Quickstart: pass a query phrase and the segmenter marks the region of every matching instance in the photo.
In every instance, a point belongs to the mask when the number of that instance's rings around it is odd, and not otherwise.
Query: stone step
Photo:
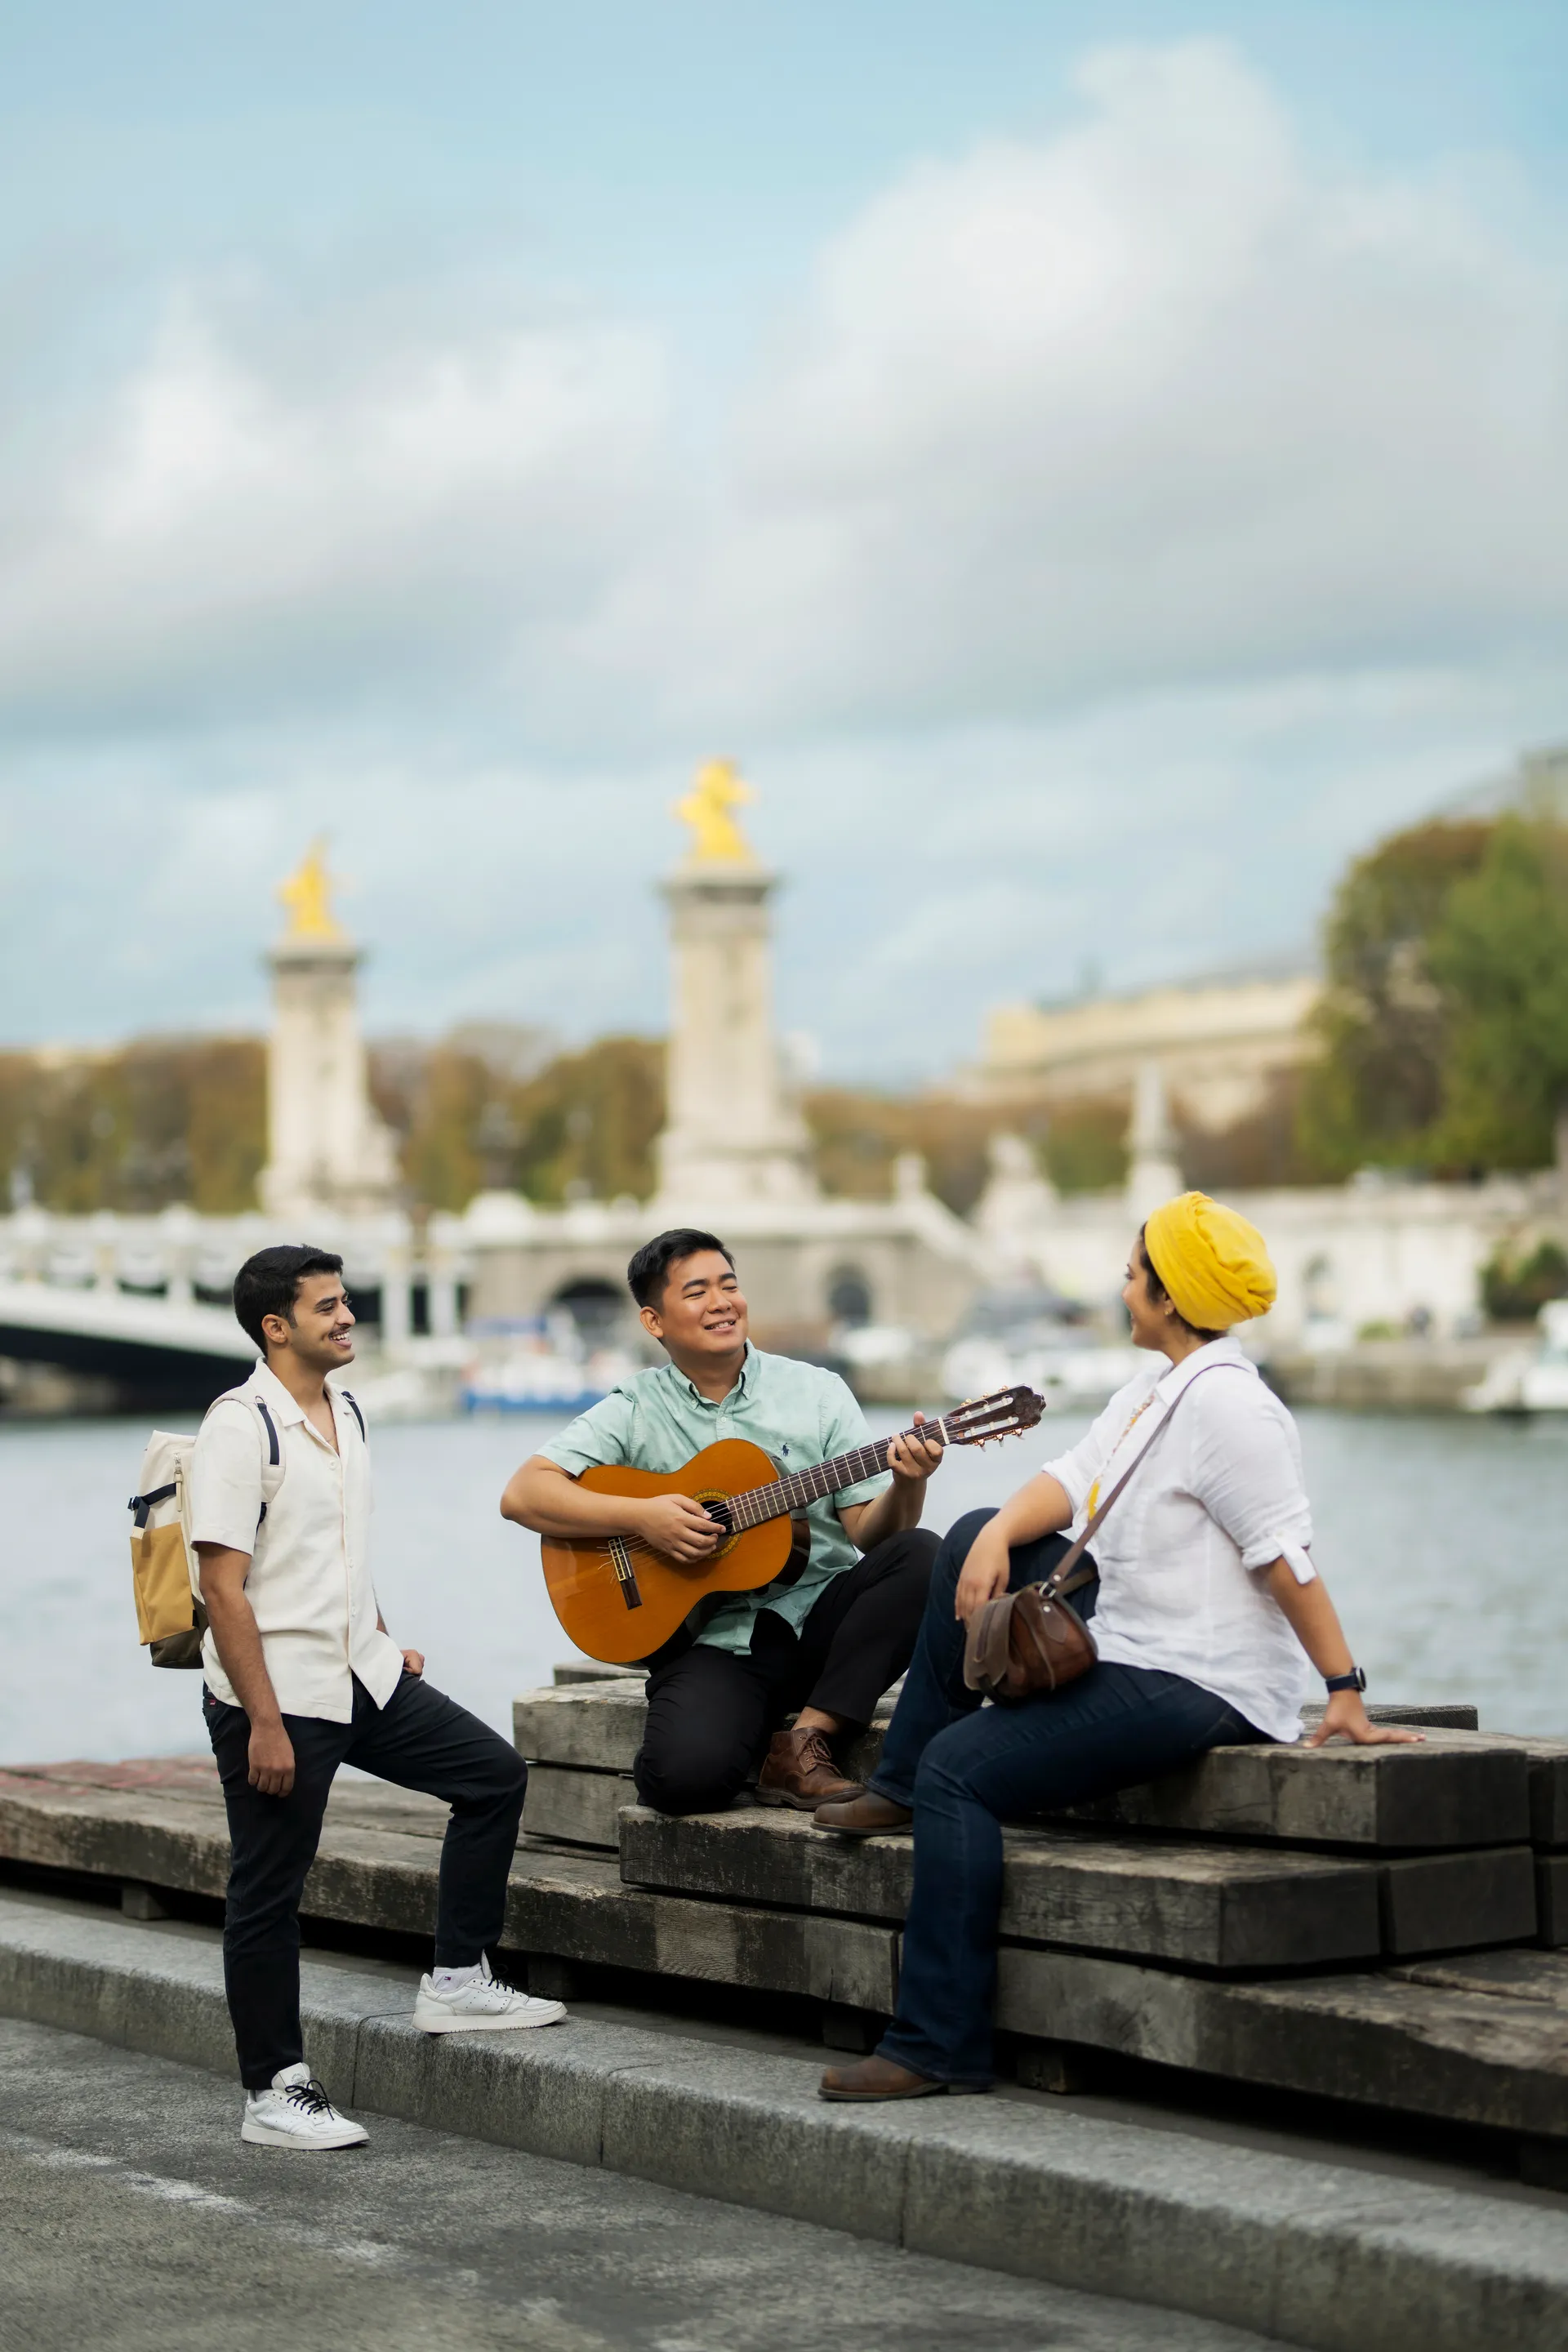
[[[1111,2049],[1249,2081],[1334,2095],[1400,2111],[1486,2123],[1553,2141],[1568,2139],[1568,1963],[1546,1951],[1505,1952],[1282,1983],[1233,1982],[1125,1959],[1005,1945],[1001,2021],[1022,2035]],[[896,1999],[897,1930],[891,1923],[663,1893],[625,1885],[613,1856],[527,1843],[515,1855],[509,1889],[504,1943],[523,1953],[816,1998],[885,2015]],[[216,1896],[227,1877],[227,1832],[217,1787],[101,1787],[0,1773],[0,1854],[68,1870]],[[376,1929],[426,1935],[434,1925],[439,1851],[427,1813],[379,1783],[350,1783],[353,1819],[338,1816],[335,1793],[305,1895],[305,1914]]]
[[[1006,1938],[1090,1948],[1222,1972],[1319,1968],[1346,1961],[1520,1942],[1536,1933],[1534,1858],[1523,1845],[1383,1862],[1274,1848],[1099,1836],[1082,1831],[1007,1831],[1000,1931]],[[689,1895],[902,1921],[912,1874],[912,1841],[907,1834],[854,1841],[822,1834],[802,1814],[755,1808],[674,1821],[637,1806],[620,1814],[621,1873],[629,1883]]]
[[[1341,1742],[1316,1748],[1263,1744],[1215,1748],[1185,1769],[1083,1807],[1079,1817],[1136,1830],[1194,1832],[1393,1851],[1429,1850],[1527,1843],[1531,1833],[1529,1761],[1521,1747],[1493,1742],[1484,1735],[1433,1728],[1419,1746],[1356,1748]]]
[[[347,2105],[578,2166],[603,2168],[709,2197],[1068,2287],[1141,2299],[1323,2352],[1482,2352],[1489,2346],[1543,2347],[1568,2341],[1568,2252],[1558,2206],[1503,2180],[1385,2162],[1321,2141],[1270,2145],[1164,2115],[1140,2120],[1053,2098],[935,2099],[868,2109],[824,2106],[816,2095],[820,2063],[752,2045],[574,2016],[546,2033],[427,2037],[413,2028],[415,1970],[305,1956],[301,2015],[311,2061]],[[130,1927],[100,1909],[0,1895],[0,2011],[233,2077],[233,2049],[216,1935],[189,1927]],[[1043,2296],[1052,2316],[1028,2340],[1084,2340]],[[507,2341],[538,2340],[551,2332],[550,2315],[531,2327]]]
[[[628,1775],[531,1762],[522,1825],[527,1835],[588,1845],[613,1853],[618,1851],[620,1811],[637,1802],[636,1786]]]
[[[513,1701],[514,1744],[528,1761],[630,1775],[642,1738],[646,1709],[641,1679],[629,1674],[605,1682],[566,1684],[523,1694]],[[889,1699],[871,1727],[846,1748],[842,1759],[845,1769],[858,1780],[873,1769],[892,1706]]]
[[[999,1956],[996,2021],[1012,2031],[1258,2084],[1532,2134],[1558,2141],[1568,2139],[1568,1955],[1525,1950],[1282,1983],[1234,1982],[1172,1972],[1123,1960],[1004,1946]]]
[[[889,2013],[896,1997],[897,1933],[895,1927],[658,1895],[625,1885],[615,1856],[526,1843],[520,1845],[510,1875],[504,1940],[511,1950],[803,1996],[875,2012]],[[222,1897],[227,1879],[229,1837],[216,1774],[209,1790],[85,1788],[0,1776],[0,1853],[10,1859],[101,1875],[135,1885]],[[396,1933],[428,1935],[435,1928],[439,1846],[447,1808],[372,1781],[337,1783],[304,1893],[302,1915]]]
[[[1216,1748],[1188,1769],[1085,1808],[1079,1817],[1125,1828],[1372,1849],[1416,1851],[1529,1842],[1534,1822],[1552,1832],[1568,1822],[1568,1743],[1511,1739],[1432,1726],[1419,1746],[1357,1748],[1340,1743],[1319,1748],[1263,1744]],[[642,1735],[645,1705],[636,1687],[608,1683],[524,1694],[514,1705],[515,1744],[531,1762],[628,1775]],[[881,1731],[874,1725],[844,1764],[858,1779],[872,1768]]]

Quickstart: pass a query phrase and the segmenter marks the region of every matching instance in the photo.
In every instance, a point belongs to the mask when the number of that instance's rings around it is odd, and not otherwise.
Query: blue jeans
[[[905,1927],[897,2013],[879,2054],[930,2078],[980,2089],[991,2081],[996,1932],[1003,1874],[1002,1821],[1062,1808],[1163,1774],[1217,1744],[1255,1740],[1263,1736],[1225,1701],[1177,1675],[1104,1662],[1060,1691],[1012,1706],[984,1706],[963,1682],[963,1627],[953,1616],[955,1585],[973,1542],[994,1512],[977,1509],[954,1523],[939,1551],[919,1641],[870,1787],[914,1812],[914,1884]],[[1054,1535],[1011,1551],[1010,1590],[1047,1576],[1066,1550],[1066,1539]],[[1069,1596],[1081,1616],[1093,1614],[1094,1586]]]

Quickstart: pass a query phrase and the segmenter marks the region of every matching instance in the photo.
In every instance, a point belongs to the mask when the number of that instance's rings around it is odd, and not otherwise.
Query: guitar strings
[[[793,1510],[796,1504],[819,1500],[886,1467],[886,1451],[894,1439],[877,1440],[821,1464],[726,1498],[731,1536],[748,1532]],[[1021,1429],[973,1427],[978,1416],[974,1406],[963,1406],[931,1422],[897,1433],[906,1439],[939,1433],[942,1446],[984,1442],[985,1438],[1022,1433]],[[625,1533],[615,1538],[627,1550],[661,1559],[667,1558],[639,1536]],[[997,1405],[990,1399],[982,1401],[981,1411],[994,1416]],[[589,1538],[589,1543],[608,1543],[609,1538]]]

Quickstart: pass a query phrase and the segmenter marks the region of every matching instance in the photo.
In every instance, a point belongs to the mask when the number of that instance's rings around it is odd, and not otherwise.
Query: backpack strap
[[[133,1515],[133,1523],[138,1531],[145,1528],[151,1510],[161,1503],[174,1496],[177,1490],[176,1485],[172,1482],[144,1493],[132,1496],[127,1506]]]
[[[253,1399],[261,1426],[258,1431],[265,1450],[261,1474],[263,1498],[258,1524],[258,1533],[267,1517],[268,1507],[281,1485],[285,1468],[279,1428],[272,1413],[262,1398],[258,1396]]]
[[[235,1403],[246,1410],[247,1417],[253,1405],[258,1418],[253,1422],[261,1454],[260,1474],[262,1502],[257,1525],[258,1530],[267,1518],[268,1507],[281,1486],[287,1466],[281,1445],[280,1432],[274,1415],[261,1396],[247,1395],[244,1386],[226,1391],[214,1401],[207,1410],[209,1414],[222,1405]]]
[[[352,1393],[345,1389],[340,1389],[337,1392],[350,1407],[359,1427],[362,1442],[368,1444],[367,1431],[363,1412],[357,1402]]]
[[[267,1433],[269,1466],[279,1466],[281,1457],[280,1442],[276,1423],[264,1401],[258,1396],[254,1401]]]

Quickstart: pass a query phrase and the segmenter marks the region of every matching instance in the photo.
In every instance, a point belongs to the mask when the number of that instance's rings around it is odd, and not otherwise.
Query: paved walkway
[[[1204,2321],[1014,2279],[857,2241],[829,2231],[373,2116],[368,2151],[297,2158],[240,2145],[238,2091],[214,2075],[29,2022],[0,2018],[0,2254],[6,2352],[277,2352],[278,2346],[331,2346],[334,2352],[1265,2352],[1264,2338]]]

